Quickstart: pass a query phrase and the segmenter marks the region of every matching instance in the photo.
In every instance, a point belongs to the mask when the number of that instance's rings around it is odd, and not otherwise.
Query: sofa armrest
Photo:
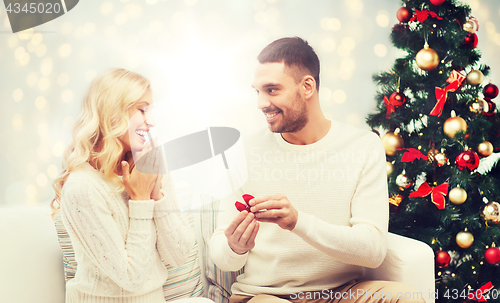
[[[377,268],[373,269],[367,268],[365,274],[364,278],[371,280],[378,280],[395,281],[404,283],[414,287],[420,292],[427,303],[434,302],[432,295],[435,291],[434,252],[426,243],[413,239],[391,233],[388,233],[388,248],[387,255],[382,264]]]
[[[2,248],[0,252],[0,301],[12,303],[38,302],[43,303],[63,303],[65,298],[65,286],[62,251],[58,244],[57,235],[51,216],[51,211],[48,205],[42,206],[26,206],[0,207],[0,236]]]

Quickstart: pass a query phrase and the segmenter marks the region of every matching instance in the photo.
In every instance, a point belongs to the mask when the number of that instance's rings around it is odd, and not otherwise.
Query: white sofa
[[[0,207],[0,302],[19,303],[64,303],[65,282],[61,249],[59,245],[55,227],[50,214],[50,209],[48,205],[41,206],[24,206]],[[367,269],[365,278],[373,279],[399,281],[414,286],[420,291],[427,302],[435,302],[429,298],[429,294],[435,292],[434,275],[434,255],[432,249],[425,243],[393,234],[389,234],[389,247],[387,257],[381,266],[376,269]],[[207,222],[199,219],[203,216],[194,215],[198,243],[206,243],[207,239],[203,238],[202,225]],[[207,272],[207,266],[201,262],[205,293],[207,294],[209,280],[204,276]],[[200,245],[200,253],[204,253],[203,245]]]

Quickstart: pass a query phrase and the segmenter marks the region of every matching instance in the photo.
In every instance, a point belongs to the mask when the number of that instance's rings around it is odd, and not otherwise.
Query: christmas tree
[[[391,211],[389,228],[390,232],[420,240],[429,244],[435,252],[437,302],[458,302],[475,301],[500,302],[500,163],[500,120],[497,116],[495,103],[491,100],[498,95],[497,85],[484,83],[490,72],[489,66],[479,63],[481,55],[477,48],[479,23],[471,14],[470,7],[454,0],[406,0],[396,14],[400,22],[392,28],[391,40],[394,46],[406,52],[406,56],[396,60],[391,70],[378,73],[372,77],[379,87],[377,95],[377,112],[367,117],[367,122],[375,131],[385,129],[382,139],[386,150]]]

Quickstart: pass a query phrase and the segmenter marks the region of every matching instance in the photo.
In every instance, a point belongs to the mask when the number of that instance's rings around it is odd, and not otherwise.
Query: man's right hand
[[[229,246],[235,253],[239,254],[243,254],[247,252],[252,249],[255,245],[255,239],[259,228],[259,224],[254,218],[254,214],[246,211],[242,211],[234,218],[230,225],[226,228],[225,232],[225,236],[227,237]]]

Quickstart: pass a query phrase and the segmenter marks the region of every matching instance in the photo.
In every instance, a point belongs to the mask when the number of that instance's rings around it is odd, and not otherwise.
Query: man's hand
[[[251,211],[255,213],[256,219],[261,222],[268,222],[278,224],[283,229],[292,231],[296,224],[298,217],[298,211],[292,206],[285,194],[276,194],[267,196],[257,197],[250,200]]]
[[[243,254],[247,252],[252,249],[255,245],[255,240],[259,227],[259,223],[254,220],[254,214],[246,211],[242,211],[234,218],[230,225],[226,228],[225,232],[225,236],[227,237],[229,245],[234,252],[238,254]]]

